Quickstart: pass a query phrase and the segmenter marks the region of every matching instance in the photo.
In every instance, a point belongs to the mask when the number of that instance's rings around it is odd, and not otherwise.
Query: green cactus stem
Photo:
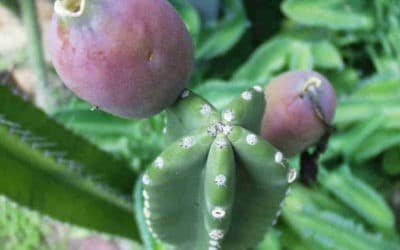
[[[166,112],[167,121],[166,128],[166,141],[169,145],[154,161],[144,173],[142,177],[143,213],[145,224],[155,240],[168,245],[175,249],[213,250],[218,249],[247,249],[254,246],[262,240],[267,230],[276,222],[282,208],[284,199],[289,191],[289,184],[295,180],[296,172],[288,167],[282,154],[270,144],[258,136],[265,103],[261,87],[257,86],[245,91],[219,113],[210,103],[188,90],[183,91],[179,101]]]

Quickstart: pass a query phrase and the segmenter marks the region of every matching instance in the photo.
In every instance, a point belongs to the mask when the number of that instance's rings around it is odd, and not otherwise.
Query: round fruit
[[[280,75],[273,79],[267,86],[265,90],[266,106],[262,124],[261,133],[264,138],[280,150],[285,156],[289,157],[294,155],[303,151],[308,147],[318,142],[323,135],[329,130],[334,116],[336,105],[336,99],[334,90],[328,80],[319,73],[311,71],[291,71]]]
[[[55,12],[52,25],[50,49],[53,63],[57,72],[66,85],[78,96],[95,106],[106,111],[122,117],[139,118],[153,115],[163,110],[174,102],[187,83],[193,64],[193,48],[191,39],[183,23],[171,5],[165,0],[56,0],[55,5]]]

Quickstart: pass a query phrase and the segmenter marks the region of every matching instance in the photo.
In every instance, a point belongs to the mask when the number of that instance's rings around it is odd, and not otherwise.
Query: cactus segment
[[[140,233],[141,237],[144,247],[144,249],[151,250],[167,250],[168,246],[155,239],[149,231],[149,230],[146,224],[146,219],[143,213],[144,206],[143,187],[142,181],[139,179],[137,179],[134,189],[133,196],[134,205],[135,209],[135,217]]]
[[[199,231],[193,225],[199,224],[203,225],[199,203],[200,203],[201,183],[203,180],[202,174],[207,157],[208,151],[213,138],[206,134],[199,133],[182,138],[167,148],[153,163],[142,176],[143,187],[144,207],[143,212],[147,220],[147,225],[154,237],[172,245],[180,246],[184,246],[189,243],[197,241]]]
[[[264,113],[265,101],[263,92],[262,88],[258,86],[254,86],[254,87],[246,90],[238,97],[232,100],[222,112],[222,117],[225,122],[228,122],[233,125],[239,125],[258,134],[260,130],[261,122]]]
[[[216,139],[211,146],[207,161],[205,172],[204,188],[206,208],[205,214],[206,228],[210,242],[209,247],[213,247],[220,246],[223,239],[229,230],[235,191],[235,162],[232,148],[229,142],[224,135],[218,135]]]
[[[166,128],[166,134],[165,138],[166,146],[185,135],[189,134],[198,129],[205,126],[213,121],[219,120],[219,114],[213,106],[205,100],[191,91],[186,88],[182,93],[179,100],[175,104],[166,111],[166,117],[167,121]]]
[[[236,186],[235,201],[230,231],[224,242],[223,249],[247,249],[252,246],[257,242],[261,241],[265,234],[266,229],[270,226],[275,223],[281,212],[283,201],[289,190],[289,184],[287,179],[288,169],[280,162],[275,162],[275,155],[280,153],[272,146],[260,137],[256,136],[251,132],[240,127],[234,126],[232,132],[228,137],[233,145],[237,164],[237,181]]]
[[[188,90],[184,92],[181,99],[167,112],[167,132],[168,140],[176,140],[171,146],[167,147],[145,172],[142,179],[144,204],[143,212],[149,232],[157,239],[172,246],[177,250],[202,250],[206,249],[213,250],[223,249],[234,250],[250,249],[262,240],[268,228],[275,224],[281,212],[283,201],[288,192],[290,183],[294,181],[296,173],[287,167],[283,154],[257,135],[263,114],[262,110],[265,105],[261,88],[256,87],[245,91],[220,114],[210,104]]]

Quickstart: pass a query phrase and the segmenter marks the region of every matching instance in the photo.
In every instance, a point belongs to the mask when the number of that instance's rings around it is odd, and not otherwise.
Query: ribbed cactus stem
[[[275,223],[280,214],[289,185],[295,179],[295,172],[289,169],[282,154],[271,145],[258,136],[260,123],[265,103],[261,87],[255,87],[245,91],[219,113],[210,103],[188,90],[183,91],[180,100],[167,111],[167,142],[175,141],[160,154],[143,174],[143,214],[148,228],[154,238],[171,245],[177,250],[186,249],[203,250],[230,249],[228,250],[245,249],[252,247],[263,238],[266,230]]]
[[[205,174],[205,179],[204,183],[206,208],[205,215],[206,227],[210,242],[209,246],[214,247],[222,245],[221,242],[228,231],[230,226],[235,190],[235,162],[232,148],[227,138],[223,135],[218,135],[211,146],[206,165]]]
[[[253,131],[257,133],[259,132],[261,123],[257,122],[263,114],[265,105],[265,102],[262,88],[258,86],[254,86],[253,88],[245,90],[241,93],[240,97],[235,99],[229,104],[227,108],[222,111],[222,117],[224,121],[230,124],[243,126],[245,128]]]

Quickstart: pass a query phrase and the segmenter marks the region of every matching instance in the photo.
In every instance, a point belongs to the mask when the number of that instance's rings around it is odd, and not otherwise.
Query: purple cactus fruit
[[[262,123],[261,133],[264,138],[280,150],[285,156],[289,157],[294,155],[303,151],[308,147],[318,142],[323,135],[327,132],[333,119],[336,107],[336,99],[334,89],[326,78],[317,72],[309,71],[291,71],[280,75],[273,79],[267,86],[265,90],[266,107]]]
[[[52,24],[50,50],[54,67],[66,86],[78,96],[96,107],[119,116],[133,118],[139,118],[151,116],[161,111],[173,103],[187,84],[193,65],[193,47],[191,39],[184,24],[167,0],[57,0],[54,7],[55,11]]]

